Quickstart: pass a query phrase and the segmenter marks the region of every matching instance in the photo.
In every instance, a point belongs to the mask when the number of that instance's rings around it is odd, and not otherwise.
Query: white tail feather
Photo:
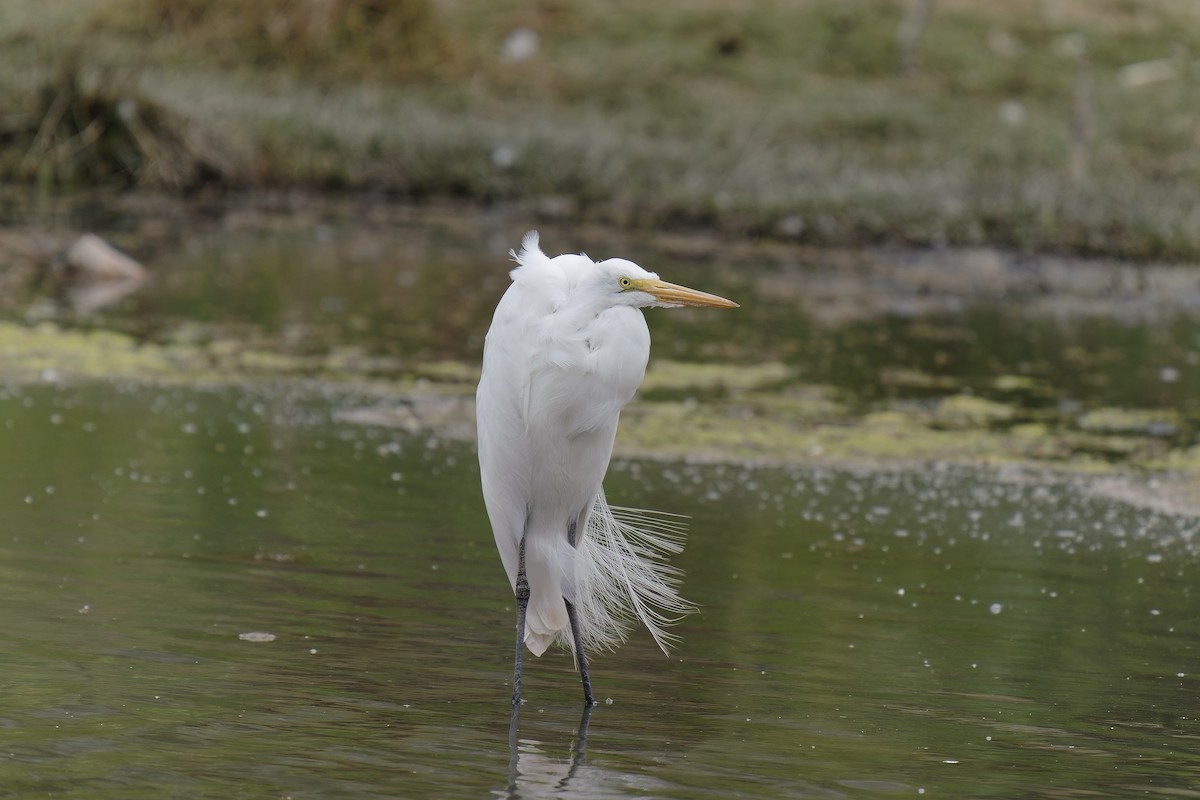
[[[664,629],[696,609],[678,594],[680,570],[665,562],[667,556],[682,552],[686,529],[685,518],[667,513],[609,506],[602,491],[595,501],[585,533],[572,559],[573,586],[565,587],[577,609],[584,651],[611,650],[627,639],[632,621],[641,620],[665,654],[669,654],[669,647],[678,637]],[[569,628],[558,631],[558,641],[572,650],[571,633]]]

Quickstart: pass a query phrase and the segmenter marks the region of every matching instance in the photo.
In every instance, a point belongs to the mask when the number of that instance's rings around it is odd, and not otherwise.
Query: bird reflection
[[[592,796],[595,780],[587,780],[587,774],[581,775],[586,748],[589,724],[595,706],[585,703],[580,719],[570,761],[566,762],[544,755],[539,749],[540,742],[533,740],[518,740],[518,725],[520,714],[520,705],[513,706],[508,739],[510,756],[507,797],[511,799],[547,796],[563,797],[578,796]]]

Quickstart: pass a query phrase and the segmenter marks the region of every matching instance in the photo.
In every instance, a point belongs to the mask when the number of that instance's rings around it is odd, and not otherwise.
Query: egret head
[[[596,263],[593,276],[600,290],[609,294],[614,304],[638,307],[664,307],[703,306],[723,308],[735,308],[739,305],[722,297],[663,281],[655,274],[626,259],[614,258]]]

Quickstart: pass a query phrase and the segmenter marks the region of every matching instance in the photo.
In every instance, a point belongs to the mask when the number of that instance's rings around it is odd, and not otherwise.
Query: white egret
[[[478,447],[483,495],[498,549],[517,601],[513,704],[520,702],[523,647],[540,656],[555,639],[573,650],[588,705],[593,703],[585,649],[612,648],[624,639],[630,619],[640,619],[666,653],[666,624],[691,607],[677,595],[675,571],[660,559],[679,548],[677,526],[663,516],[608,507],[601,486],[610,459],[620,413],[643,381],[651,340],[641,308],[691,306],[738,307],[727,299],[666,282],[629,260],[613,259],[595,262],[583,255],[545,256],[539,248],[537,231],[530,231],[513,257],[519,266],[510,272],[512,283],[498,304],[485,341],[482,373],[477,392]]]

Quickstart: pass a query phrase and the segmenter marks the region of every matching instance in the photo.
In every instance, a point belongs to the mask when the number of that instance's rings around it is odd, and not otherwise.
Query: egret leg
[[[521,702],[521,682],[527,607],[529,602],[530,590],[526,575],[525,554],[525,539],[523,534],[519,549],[519,565],[515,591],[515,595],[517,603],[517,615],[512,706],[517,707]],[[514,722],[516,717],[514,713]]]
[[[593,697],[588,669],[587,660],[582,641],[577,612],[573,604],[564,598],[573,639],[573,643],[585,698],[585,705],[589,707],[595,704]],[[568,526],[568,540],[571,547],[576,547],[576,540],[577,524],[573,520]]]
[[[591,687],[586,656],[583,647],[576,609],[570,601],[565,601],[569,621],[571,626],[576,658],[581,678],[585,701],[585,705],[590,707],[595,704]]]

